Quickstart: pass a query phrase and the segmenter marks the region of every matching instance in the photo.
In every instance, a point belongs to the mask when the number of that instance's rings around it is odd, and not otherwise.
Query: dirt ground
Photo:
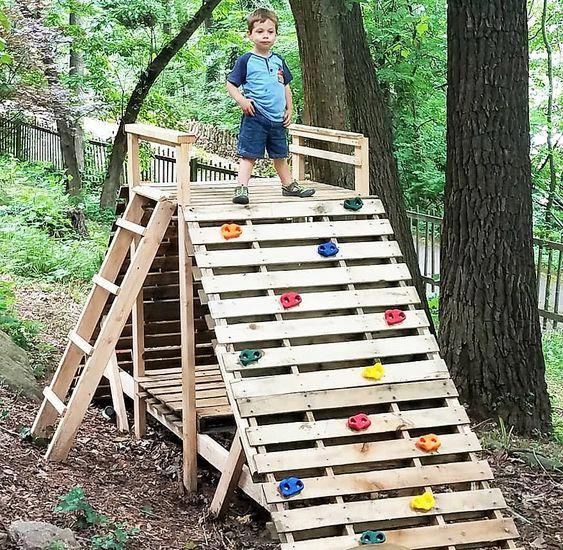
[[[181,461],[181,449],[176,439],[156,425],[149,427],[146,439],[139,441],[119,434],[112,423],[102,418],[100,406],[90,407],[86,420],[79,432],[76,445],[65,464],[48,463],[43,458],[44,450],[19,438],[21,428],[31,426],[39,405],[0,386],[0,533],[15,519],[50,521],[64,527],[73,527],[73,516],[54,512],[59,497],[78,485],[82,487],[90,504],[113,521],[141,529],[127,548],[156,550],[161,549],[201,550],[232,549],[266,550],[280,547],[270,540],[266,525],[269,517],[250,501],[239,495],[232,505],[228,517],[224,523],[213,522],[207,511],[219,474],[203,462],[199,470],[200,490],[194,498],[183,495],[178,477]],[[496,477],[495,485],[502,489],[522,537],[522,547],[528,549],[563,550],[563,473],[529,465],[521,455],[502,449],[484,453],[491,463]],[[20,315],[44,321],[41,338],[55,346],[55,360],[64,347],[66,334],[79,313],[80,306],[62,290],[34,288],[21,288],[18,295]],[[93,530],[76,532],[84,544],[92,535]]]

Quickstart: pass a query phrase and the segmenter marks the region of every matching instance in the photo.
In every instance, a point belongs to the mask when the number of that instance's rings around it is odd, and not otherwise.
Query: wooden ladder
[[[137,298],[175,210],[175,203],[167,201],[157,201],[146,227],[141,224],[149,199],[135,193],[122,217],[116,221],[117,229],[99,272],[93,279],[94,284],[75,328],[69,335],[69,341],[49,387],[44,389],[44,399],[32,428],[32,434],[37,437],[47,437],[60,417],[46,454],[47,459],[61,461],[66,458],[95,391],[108,365],[114,356],[116,345]],[[130,263],[119,287],[114,283],[130,251]],[[68,403],[65,401],[83,358],[85,363]],[[110,296],[115,296],[108,313],[104,315],[104,310]],[[92,341],[97,326],[101,327],[98,336]]]

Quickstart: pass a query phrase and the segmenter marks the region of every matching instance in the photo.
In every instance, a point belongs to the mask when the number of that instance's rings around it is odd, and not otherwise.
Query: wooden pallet
[[[345,210],[341,199],[321,202],[299,201],[245,206],[189,206],[185,211],[190,243],[210,312],[209,327],[215,329],[217,357],[241,440],[235,440],[220,486],[223,497],[234,485],[233,478],[242,465],[242,450],[255,482],[261,483],[283,550],[339,550],[357,546],[363,530],[383,530],[389,543],[409,548],[516,548],[513,540],[518,536],[513,522],[501,513],[507,506],[500,491],[487,485],[493,474],[486,462],[474,455],[481,447],[469,424],[425,316],[380,201],[368,198],[358,213]],[[294,475],[304,480],[305,490],[288,500],[278,493],[279,480]],[[411,510],[411,496],[420,494],[426,489],[434,491],[437,506],[427,513]],[[419,435],[437,433],[443,443],[438,452],[426,454],[414,445]],[[347,418],[361,411],[371,416],[372,426],[361,434],[347,429]],[[381,381],[365,380],[361,371],[378,357],[384,363],[385,375]],[[304,301],[296,309],[283,310],[278,297],[289,289],[300,293]],[[406,321],[390,328],[384,321],[384,311],[392,306],[406,311]],[[219,228],[226,222],[238,222],[244,231],[239,239],[224,241]],[[240,351],[247,348],[261,349],[265,355],[257,362],[243,368],[239,360]],[[330,238],[341,250],[335,258],[324,258],[317,253],[317,245]]]

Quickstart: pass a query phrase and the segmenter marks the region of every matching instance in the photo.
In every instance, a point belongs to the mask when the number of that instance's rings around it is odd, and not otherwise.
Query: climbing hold
[[[412,498],[410,505],[413,510],[422,511],[428,511],[432,510],[435,506],[435,499],[431,491],[426,491],[421,495],[419,495]]]
[[[280,301],[284,309],[288,309],[297,306],[302,302],[302,298],[298,293],[294,292],[286,292],[280,297]]]
[[[244,366],[246,366],[252,363],[257,361],[263,357],[263,351],[255,349],[245,349],[240,352],[239,359],[240,363]]]
[[[347,424],[350,429],[354,431],[362,431],[370,427],[371,421],[368,416],[364,413],[359,413],[354,416],[350,417]]]
[[[385,311],[385,320],[388,325],[393,325],[402,323],[406,319],[406,315],[404,311],[397,309],[390,309]]]
[[[362,372],[362,377],[375,380],[380,380],[384,375],[384,368],[380,361],[376,361],[372,366],[365,367]]]
[[[283,479],[279,484],[278,488],[281,495],[287,498],[299,494],[304,488],[304,484],[302,480],[296,477],[291,477]]]
[[[380,531],[365,531],[362,535],[360,539],[360,545],[378,544],[382,544],[386,542],[386,537],[384,533]]]
[[[237,238],[242,234],[242,228],[237,224],[231,223],[233,224],[226,224],[222,225],[221,230],[222,237],[227,240]]]
[[[441,447],[441,443],[438,437],[434,434],[429,434],[424,436],[420,437],[416,443],[416,447],[426,452],[431,452],[436,451]]]
[[[339,249],[334,242],[327,242],[318,246],[318,252],[321,256],[328,257],[335,256],[339,251]]]
[[[361,198],[360,197],[356,197],[351,199],[346,199],[344,202],[344,208],[349,210],[356,211],[360,210],[363,206],[363,202]]]

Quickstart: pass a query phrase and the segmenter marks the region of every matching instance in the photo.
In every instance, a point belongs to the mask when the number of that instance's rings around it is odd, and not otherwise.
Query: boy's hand
[[[244,114],[248,116],[254,116],[255,114],[255,107],[252,100],[248,99],[244,98],[246,99],[241,100],[239,104]]]
[[[292,121],[292,111],[286,109],[284,115],[283,126],[287,128],[288,127],[291,125]]]

